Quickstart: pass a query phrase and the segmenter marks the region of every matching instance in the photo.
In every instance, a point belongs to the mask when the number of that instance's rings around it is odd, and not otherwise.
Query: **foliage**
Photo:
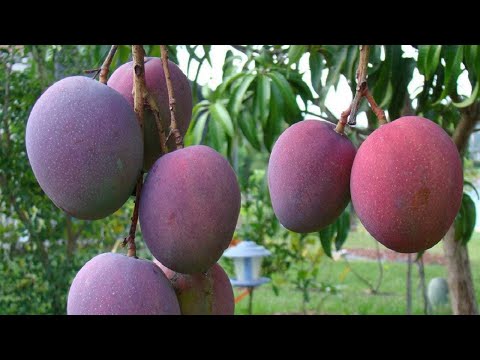
[[[284,129],[311,114],[313,108],[318,109],[318,115],[333,123],[337,120],[325,103],[328,93],[337,87],[343,77],[354,92],[356,86],[355,75],[358,62],[358,45],[264,45],[232,46],[223,60],[223,82],[214,89],[198,84],[200,69],[205,66],[212,66],[211,45],[169,45],[170,60],[178,63],[179,49],[187,50],[188,56],[188,73],[192,82],[195,105],[190,128],[185,138],[186,145],[203,143],[211,146],[228,157],[238,175],[242,192],[242,211],[237,236],[265,245],[274,255],[265,260],[265,272],[271,276],[276,290],[288,280],[283,275],[288,268],[294,270],[297,285],[307,289],[318,285],[311,282],[318,270],[317,264],[310,270],[304,256],[318,256],[318,262],[335,247],[338,251],[345,239],[349,230],[348,209],[336,223],[319,233],[303,237],[289,232],[278,223],[271,208],[264,168],[273,144]],[[53,205],[39,187],[28,163],[25,148],[25,125],[34,102],[47,87],[55,81],[66,76],[83,74],[83,70],[99,68],[110,46],[50,45],[46,46],[0,46],[0,257],[0,276],[3,280],[0,289],[0,313],[64,313],[66,296],[71,279],[86,260],[103,251],[108,251],[126,235],[132,208],[132,201],[110,217],[94,222],[80,221],[68,217]],[[372,46],[370,55],[369,86],[378,104],[386,110],[391,121],[404,114],[417,114],[435,121],[451,135],[462,115],[479,105],[480,45],[417,45],[413,56],[407,55],[401,45]],[[457,238],[465,243],[470,239],[475,222],[474,208],[466,194],[456,221]],[[359,111],[366,111],[369,127],[350,129],[349,134],[358,146],[378,125],[376,118],[364,101]],[[112,64],[111,71],[131,58],[130,46],[121,45]],[[456,85],[460,76],[467,77],[472,89],[471,94],[460,95]],[[423,76],[423,85],[409,93],[408,86],[416,70]],[[147,56],[159,56],[159,46],[145,45]],[[310,69],[307,73],[299,70],[301,62],[308,62]],[[12,63],[26,68],[12,70]],[[137,244],[142,247],[141,236]]]

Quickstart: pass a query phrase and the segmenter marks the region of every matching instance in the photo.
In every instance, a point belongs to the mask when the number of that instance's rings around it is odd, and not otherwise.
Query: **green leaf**
[[[425,250],[421,250],[423,251],[418,252],[416,257],[414,261],[416,262],[420,260],[425,252]]]
[[[474,202],[469,195],[464,193],[462,201],[462,207],[464,207],[464,229],[462,239],[461,239],[463,244],[467,244],[467,242],[471,239],[476,223],[476,210]]]
[[[255,125],[255,120],[251,115],[249,111],[243,111],[240,116],[238,123],[241,130],[243,134],[251,145],[257,150],[261,152],[261,145],[258,138],[257,133],[257,129]]]
[[[323,58],[320,53],[311,51],[313,52],[310,52],[309,63],[311,74],[311,81],[313,89],[318,93],[320,92],[321,84],[321,79],[323,67]]]
[[[204,56],[205,56],[210,66],[212,66],[212,64],[210,56],[211,45],[203,45],[203,49],[205,54]]]
[[[271,82],[271,98],[268,118],[266,123],[263,127],[263,140],[266,147],[269,152],[271,152],[273,145],[275,137],[280,133],[281,129],[281,124],[284,119],[284,100],[277,86],[274,86],[274,82]]]
[[[464,180],[464,187],[465,185],[471,187],[474,191],[477,196],[477,200],[478,198],[480,201],[480,195],[477,190],[476,188],[471,182]]]
[[[268,119],[271,95],[271,89],[270,82],[270,78],[260,73],[257,77],[257,84],[254,102],[255,102],[255,113],[257,113],[259,117],[260,122],[262,126],[265,125]]]
[[[219,102],[217,102],[209,106],[210,113],[213,119],[222,126],[225,132],[228,136],[233,137],[234,135],[234,128],[232,120],[227,110],[224,105]]]
[[[332,258],[331,248],[332,242],[332,237],[333,233],[331,224],[325,228],[319,231],[319,235],[322,247],[325,253],[328,257]]]
[[[477,81],[475,87],[472,92],[470,96],[466,99],[458,103],[452,102],[452,103],[455,107],[462,108],[467,107],[473,104],[478,97],[479,95],[480,85],[480,81]]]
[[[457,84],[457,80],[462,71],[460,66],[463,58],[463,47],[456,45],[448,45],[441,48],[444,49],[445,71],[444,80],[444,89],[438,101],[434,105],[438,104],[441,100],[447,96],[456,88]]]
[[[419,45],[418,64],[418,69],[420,74],[424,75],[426,80],[430,80],[434,73],[435,73],[440,61],[440,57],[442,46],[440,45]]]
[[[300,120],[301,120],[301,115],[300,110],[296,101],[295,96],[289,83],[281,73],[277,72],[272,72],[268,74],[272,79],[272,86],[275,86],[279,91],[284,100],[285,104],[284,109],[287,123],[292,124]]]
[[[469,241],[473,233],[476,223],[476,211],[475,204],[471,198],[467,193],[463,193],[462,202],[460,210],[455,219],[455,241],[461,241],[464,245]]]
[[[292,64],[298,62],[307,49],[307,45],[291,45],[289,49],[288,54],[289,64]]]
[[[208,143],[215,149],[221,153],[226,153],[224,152],[225,146],[225,139],[226,141],[225,133],[223,130],[223,126],[216,121],[211,121],[211,118],[208,124],[208,128],[207,132],[208,136]]]
[[[473,78],[480,76],[480,45],[464,45],[464,60],[465,66],[469,73]]]
[[[226,89],[236,81],[242,77],[247,75],[250,72],[242,72],[231,76],[226,79],[219,85],[215,91],[217,91],[220,93],[224,93]]]
[[[206,110],[205,112],[198,116],[198,118],[195,123],[193,130],[193,138],[194,144],[200,144],[203,137],[203,135],[205,127],[209,114]]]
[[[248,88],[252,82],[255,78],[255,76],[250,74],[243,77],[243,78],[240,84],[231,97],[229,102],[228,107],[231,112],[232,116],[234,117],[239,113],[241,105],[242,105],[243,99]]]
[[[348,210],[345,210],[336,221],[337,233],[337,235],[335,241],[335,247],[337,251],[339,251],[345,242],[347,238],[350,226],[350,214]]]

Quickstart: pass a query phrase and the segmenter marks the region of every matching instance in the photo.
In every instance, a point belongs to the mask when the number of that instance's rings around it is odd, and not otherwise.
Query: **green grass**
[[[379,290],[381,294],[373,295],[368,293],[368,288],[348,267],[344,260],[334,261],[325,257],[317,281],[338,286],[338,292],[334,294],[312,291],[310,300],[307,306],[307,313],[326,314],[406,314],[406,279],[407,263],[384,262],[384,270],[383,279]],[[286,285],[281,288],[277,297],[269,283],[260,287],[254,291],[253,306],[253,314],[302,314],[302,293],[292,285]],[[469,244],[469,251],[477,298],[480,299],[480,274],[478,270],[480,266],[480,233],[475,233]],[[349,248],[375,248],[374,239],[360,226],[356,231],[351,233],[344,247]],[[377,262],[355,261],[350,261],[351,268],[375,285],[379,272]],[[421,293],[417,267],[415,263],[412,268],[412,314],[423,314],[423,299]],[[445,266],[438,265],[425,265],[426,284],[434,277],[447,277]],[[236,304],[235,314],[248,314],[248,296]],[[428,251],[443,254],[441,243]],[[450,314],[450,308],[437,310],[433,313],[439,314]],[[235,296],[239,294],[241,290],[235,288]]]

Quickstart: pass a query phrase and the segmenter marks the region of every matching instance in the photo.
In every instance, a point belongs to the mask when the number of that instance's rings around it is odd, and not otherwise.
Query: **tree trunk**
[[[463,246],[460,242],[455,241],[455,229],[453,223],[443,240],[444,253],[446,260],[448,275],[448,281],[452,310],[454,315],[477,315],[478,311],[470,265],[467,246]],[[480,111],[480,104],[477,102],[472,105],[462,110],[462,117],[452,137],[460,153],[463,153]]]
[[[473,285],[467,247],[461,244],[461,242],[455,240],[454,236],[455,232],[454,226],[452,226],[447,233],[443,242],[448,274],[448,280],[450,295],[452,310],[455,315],[473,315],[478,314],[478,310]]]

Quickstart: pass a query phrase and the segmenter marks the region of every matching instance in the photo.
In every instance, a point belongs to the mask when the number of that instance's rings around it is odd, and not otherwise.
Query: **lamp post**
[[[230,280],[233,287],[244,287],[248,289],[249,293],[249,314],[252,314],[253,291],[255,287],[257,287],[270,281],[270,279],[265,277],[261,277],[261,267],[263,258],[271,255],[270,251],[252,241],[242,241],[239,245],[229,248],[224,252],[223,256],[233,259],[236,278]]]

